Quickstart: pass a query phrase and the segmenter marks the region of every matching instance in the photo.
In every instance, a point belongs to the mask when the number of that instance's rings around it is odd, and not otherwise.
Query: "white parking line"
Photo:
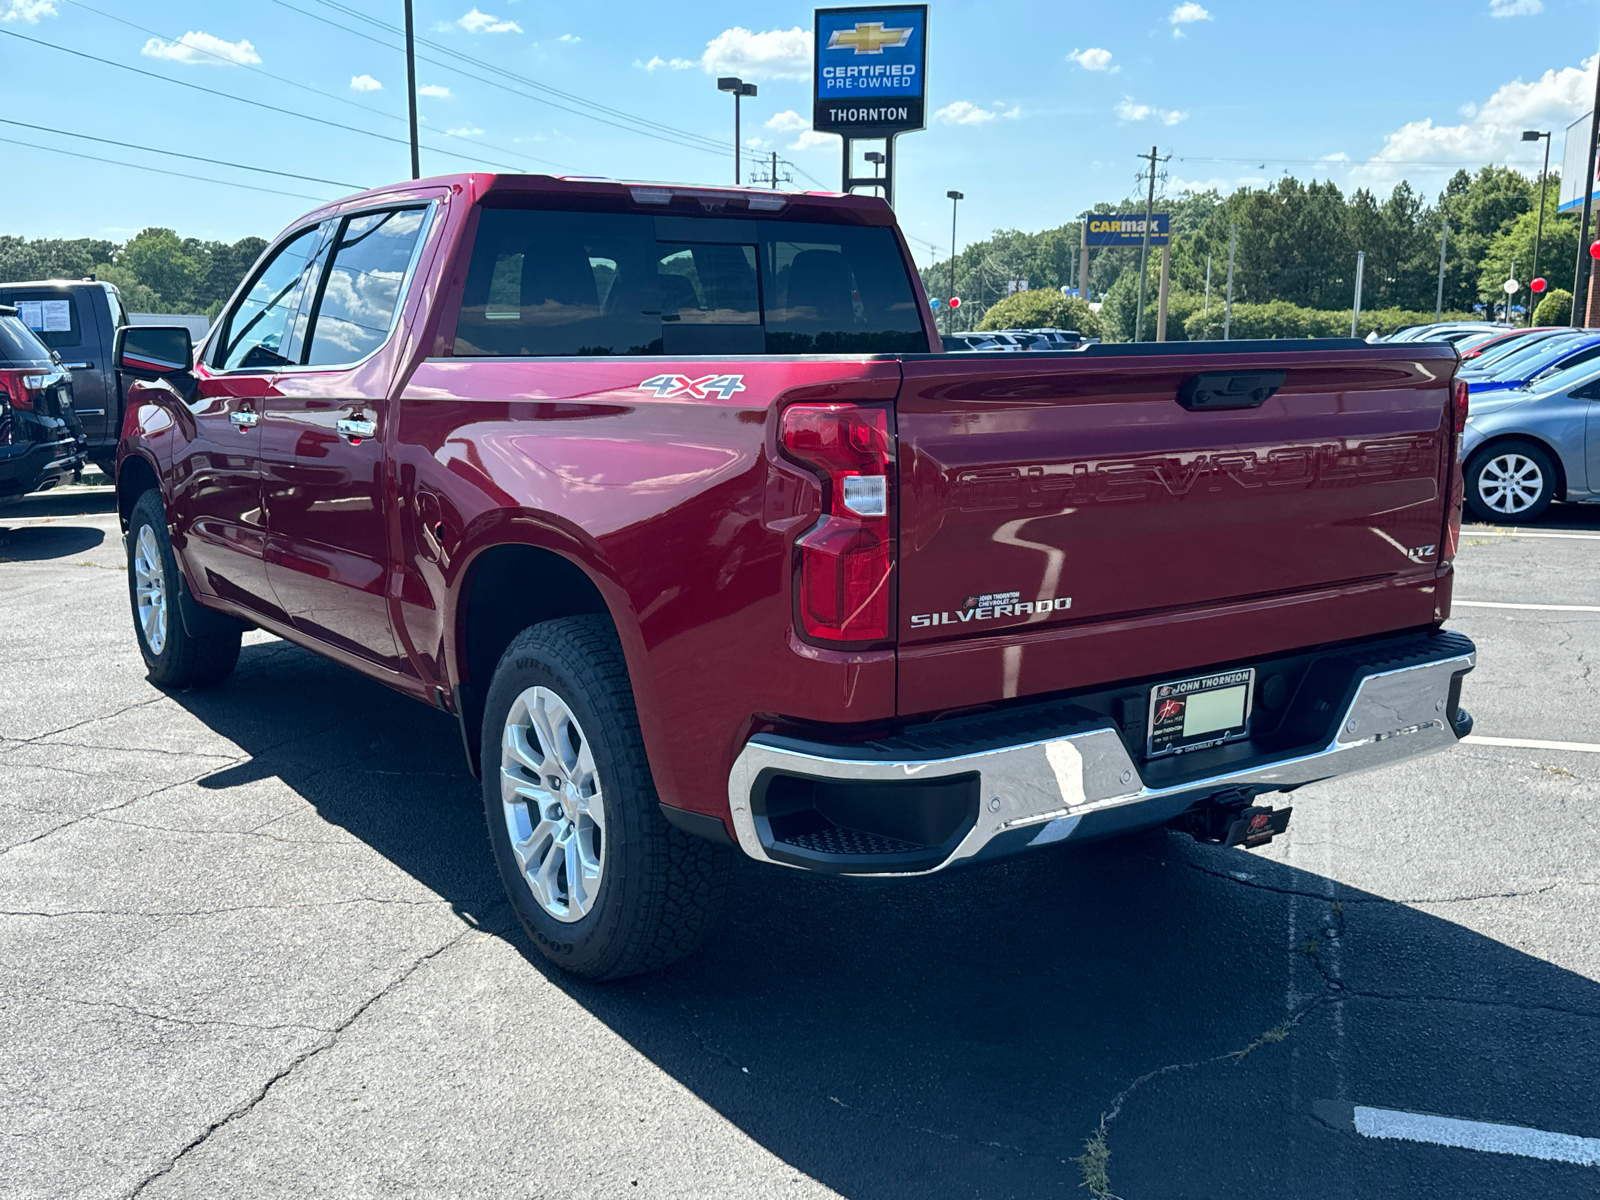
[[[1569,612],[1600,612],[1600,606],[1541,604],[1502,602],[1482,602],[1462,600],[1453,600],[1452,605],[1458,607]]]
[[[1600,753],[1600,744],[1528,739],[1519,739],[1474,735],[1470,735],[1461,740],[1467,744],[1519,748],[1566,751],[1586,753]]]
[[[1600,540],[1600,534],[1553,532],[1514,531],[1468,528],[1463,530],[1463,536],[1480,536],[1484,535],[1495,536],[1538,538],[1584,540]]]
[[[1366,1137],[1404,1140],[1600,1167],[1600,1139],[1581,1137],[1529,1128],[1367,1107],[1356,1105],[1353,1110],[1356,1131]]]

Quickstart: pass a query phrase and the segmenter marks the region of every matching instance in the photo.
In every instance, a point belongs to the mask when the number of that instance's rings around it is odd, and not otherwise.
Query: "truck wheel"
[[[127,540],[129,593],[137,639],[151,682],[161,687],[175,689],[209,686],[224,680],[234,670],[240,651],[240,632],[196,638],[187,632],[178,609],[179,572],[172,549],[159,491],[150,488],[139,497],[132,510]]]
[[[513,640],[498,664],[486,697],[481,760],[485,812],[492,850],[513,908],[532,940],[552,963],[587,980],[612,980],[657,969],[688,954],[709,934],[722,904],[732,866],[732,850],[684,834],[662,818],[620,646],[608,619],[591,615],[553,620],[527,628]]]
[[[1529,442],[1502,442],[1479,451],[1467,463],[1465,473],[1465,503],[1475,518],[1490,523],[1530,523],[1542,516],[1553,500],[1557,477],[1554,464],[1546,451]]]

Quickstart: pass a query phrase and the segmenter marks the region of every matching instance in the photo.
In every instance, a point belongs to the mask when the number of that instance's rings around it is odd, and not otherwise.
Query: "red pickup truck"
[[[520,920],[550,960],[586,978],[615,978],[673,961],[706,935],[736,853],[799,869],[863,876],[922,874],[1044,846],[1170,824],[1224,844],[1259,845],[1287,822],[1262,796],[1452,746],[1472,725],[1458,700],[1475,648],[1446,630],[1462,497],[1456,450],[1466,400],[1451,347],[1334,341],[1100,345],[1059,355],[945,354],[891,209],[862,197],[476,174],[405,183],[333,203],[296,222],[273,243],[197,350],[184,329],[125,328],[115,358],[131,381],[117,479],[137,637],[153,683],[174,689],[219,682],[233,668],[245,628],[264,628],[453,715],[483,791],[491,847]]]

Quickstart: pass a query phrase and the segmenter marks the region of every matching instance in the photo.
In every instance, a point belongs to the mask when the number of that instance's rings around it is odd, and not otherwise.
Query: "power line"
[[[270,72],[256,64],[242,63],[200,46],[188,45],[188,49],[229,65],[242,66],[265,77],[311,93],[321,98],[335,101],[390,120],[404,123],[406,119],[373,107]],[[488,143],[447,131],[437,131],[439,135],[466,142],[476,147],[484,147],[534,162],[566,170],[570,169],[567,165]],[[176,44],[180,42],[136,23],[94,7],[81,0],[68,0],[83,9],[165,42]]]
[[[171,176],[196,182],[205,182],[270,194],[322,202],[326,198],[260,187],[253,185],[172,171],[146,165],[89,155],[63,148],[40,145],[9,138],[0,137],[0,142],[73,157],[77,159],[110,164]]]
[[[725,155],[728,148],[723,141],[631,114],[503,69],[485,61],[422,38],[416,38],[417,43],[527,87],[585,107],[575,108],[540,95],[531,95],[496,79],[489,79],[454,64],[418,54],[419,60],[525,99],[634,134],[653,138],[698,151]],[[372,35],[282,0],[271,0],[276,4],[311,19],[397,52],[398,48]],[[313,0],[341,13],[393,34],[399,33],[397,28],[346,6],[326,0]],[[738,153],[752,161],[764,157],[743,147],[738,147]]]
[[[1263,169],[1267,164],[1282,165],[1316,165],[1330,167],[1381,165],[1429,167],[1468,167],[1492,165],[1492,158],[1487,165],[1483,159],[1465,160],[1399,160],[1380,158],[1361,160],[1320,158],[1315,159],[1278,158],[1267,156],[1257,156],[1237,158],[1177,156],[1176,161],[1202,163],[1259,164]],[[1516,165],[1507,160],[1506,165]]]
[[[161,149],[120,140],[109,139],[22,122],[0,117],[0,123],[57,135],[194,161],[310,182],[320,183],[359,191],[366,190],[365,185],[325,179]]]
[[[64,53],[71,56],[111,66],[118,69],[268,111],[301,119],[318,124],[409,147],[409,140],[390,137],[382,134],[258,101],[244,98],[145,70],[98,56],[27,36],[12,30],[0,29],[0,34]],[[516,170],[511,164],[499,163],[486,159],[479,159],[484,163]],[[432,151],[454,157],[466,157],[450,151],[429,147]]]

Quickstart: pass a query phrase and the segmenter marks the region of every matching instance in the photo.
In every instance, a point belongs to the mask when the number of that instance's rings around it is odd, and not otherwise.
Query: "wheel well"
[[[159,481],[155,472],[144,458],[131,455],[123,461],[116,477],[116,490],[121,527],[126,531],[132,510],[138,499],[145,491],[159,487]]]
[[[1527,434],[1507,433],[1490,438],[1473,450],[1464,467],[1487,451],[1513,443],[1529,444],[1545,452],[1552,462],[1556,476],[1553,499],[1566,500],[1567,482],[1564,463],[1558,451],[1551,445],[1539,437]]]
[[[576,564],[554,552],[524,545],[502,545],[483,552],[471,566],[458,622],[457,641],[462,678],[456,696],[458,714],[472,767],[476,773],[484,699],[496,665],[513,638],[528,626],[562,617],[594,613],[610,617],[609,609],[595,584]]]

